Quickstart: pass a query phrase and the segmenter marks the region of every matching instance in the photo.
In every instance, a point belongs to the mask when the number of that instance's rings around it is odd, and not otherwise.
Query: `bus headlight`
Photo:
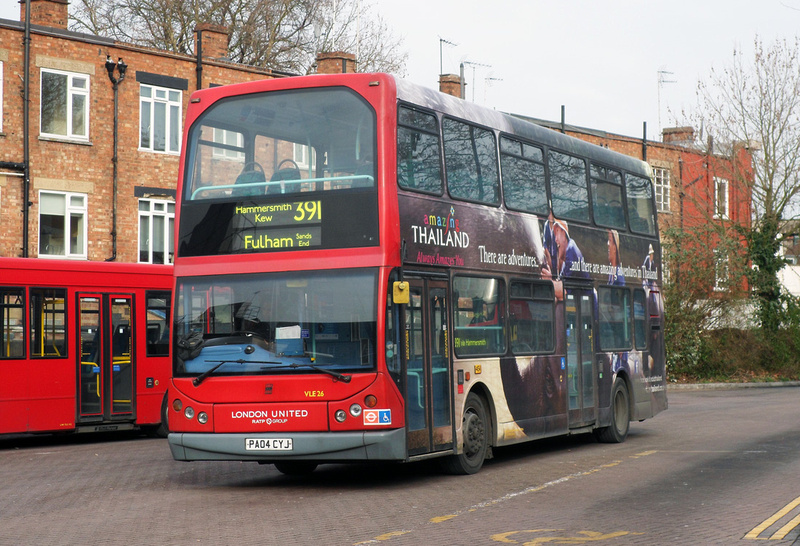
[[[335,412],[335,419],[337,422],[342,423],[346,420],[347,415],[345,411],[341,409],[340,409]]]
[[[360,416],[362,412],[362,408],[359,404],[355,403],[350,406],[349,410],[351,415],[356,418]]]
[[[200,412],[197,417],[198,422],[201,424],[206,424],[208,421],[208,414],[204,412]]]
[[[195,410],[190,406],[187,406],[184,411],[184,414],[186,418],[190,420],[194,418],[195,414]]]

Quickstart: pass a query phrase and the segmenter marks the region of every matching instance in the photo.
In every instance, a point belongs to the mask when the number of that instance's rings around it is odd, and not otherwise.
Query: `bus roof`
[[[649,176],[649,170],[645,162],[640,160],[558,132],[509,114],[504,113],[473,103],[392,76],[396,83],[398,99],[404,101],[451,115],[469,121],[515,135],[521,138],[566,152],[571,152],[597,162],[619,166],[630,172],[644,176]]]
[[[535,123],[425,87],[387,73],[349,73],[300,76],[261,80],[203,89],[193,93],[191,102],[200,102],[201,97],[209,97],[212,102],[224,97],[250,93],[352,84],[354,88],[384,86],[395,89],[397,99],[402,101],[514,135],[520,138],[588,158],[593,161],[622,168],[632,173],[647,177],[651,175],[648,165],[643,161],[561,133]]]

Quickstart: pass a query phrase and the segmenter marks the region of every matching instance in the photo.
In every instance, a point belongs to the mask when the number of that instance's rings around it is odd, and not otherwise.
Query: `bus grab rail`
[[[347,176],[330,177],[272,181],[232,184],[210,186],[198,188],[192,192],[191,199],[194,200],[199,193],[207,191],[213,191],[254,188],[265,188],[271,186],[279,185],[323,182],[328,181],[333,182],[349,180],[357,181],[364,180],[374,184],[374,177],[370,175],[349,175]]]

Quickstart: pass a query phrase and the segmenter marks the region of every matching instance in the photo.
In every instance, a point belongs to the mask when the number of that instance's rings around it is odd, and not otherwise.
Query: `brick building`
[[[182,55],[123,43],[97,36],[67,31],[68,0],[30,0],[30,40],[26,40],[26,2],[20,2],[20,21],[0,20],[0,222],[0,256],[60,257],[131,262],[171,262],[176,184],[184,115],[191,93],[198,88],[288,75],[225,61],[228,37],[224,28],[212,25],[197,26],[197,55]],[[320,72],[355,71],[355,56],[342,53],[330,53],[319,59]],[[26,131],[24,98],[27,92],[29,106]],[[25,78],[26,43],[29,68]]]

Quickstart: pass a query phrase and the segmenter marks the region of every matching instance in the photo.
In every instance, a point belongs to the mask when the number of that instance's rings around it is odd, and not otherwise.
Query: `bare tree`
[[[401,48],[402,40],[394,36],[383,20],[375,16],[365,16],[371,6],[360,0],[75,0],[71,6],[72,30],[113,37],[119,40],[191,55],[194,50],[194,29],[198,23],[211,23],[227,27],[229,35],[228,58],[235,62],[299,74],[312,72],[317,52],[340,50],[356,54],[360,71],[385,71],[403,74],[407,55]]]
[[[741,230],[748,244],[747,253],[753,266],[749,278],[757,307],[760,324],[767,331],[776,331],[781,325],[782,298],[777,273],[785,263],[778,254],[781,238],[781,228],[785,221],[797,215],[800,196],[800,41],[778,40],[767,47],[756,37],[752,59],[738,49],[734,51],[732,63],[722,69],[712,70],[709,79],[698,84],[699,120],[717,146],[748,146],[753,152],[752,178],[739,178],[736,182],[747,186],[752,195],[753,215],[752,227]]]

